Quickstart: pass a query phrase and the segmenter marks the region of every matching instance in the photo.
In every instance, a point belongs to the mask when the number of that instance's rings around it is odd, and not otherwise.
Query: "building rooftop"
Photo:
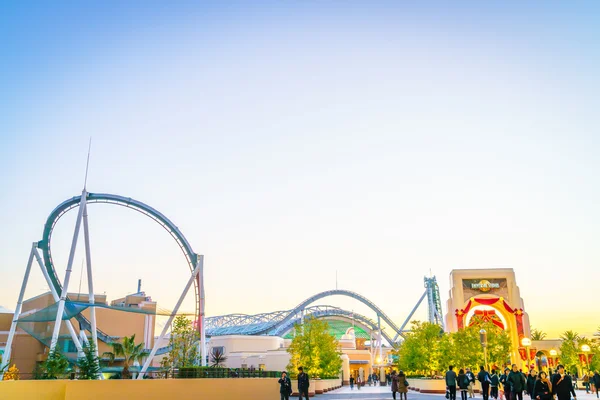
[[[0,305],[0,314],[6,313],[11,314],[15,313],[14,312],[14,311],[8,309]]]

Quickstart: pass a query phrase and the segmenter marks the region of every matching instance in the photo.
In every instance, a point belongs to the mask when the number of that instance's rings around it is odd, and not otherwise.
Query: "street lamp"
[[[584,352],[586,365],[589,371],[589,360],[588,355],[591,350],[590,346],[586,344],[583,344],[581,348],[583,352]]]
[[[557,359],[557,350],[553,349],[551,349],[550,352],[550,354],[552,362],[552,366],[555,366]]]
[[[532,342],[531,341],[529,338],[524,337],[521,341],[521,343],[525,348],[526,346],[527,358],[527,369],[529,372],[530,366],[530,347]]]
[[[484,364],[487,371],[487,333],[485,329],[481,329],[479,333],[480,333],[480,340],[484,353]]]

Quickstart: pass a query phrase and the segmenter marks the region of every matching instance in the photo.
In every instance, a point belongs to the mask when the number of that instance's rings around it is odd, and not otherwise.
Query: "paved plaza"
[[[315,399],[328,400],[345,400],[360,399],[367,400],[392,399],[390,387],[372,387],[366,386],[357,391],[356,386],[352,391],[349,387],[345,386],[329,393],[316,396]],[[408,400],[440,400],[444,399],[444,394],[423,394],[411,391],[408,394]],[[577,391],[577,396],[578,400],[592,400],[596,399],[596,395],[586,394],[585,391]],[[482,396],[476,396],[474,400],[482,400]],[[524,395],[524,400],[531,400],[528,396]],[[399,400],[399,395],[396,396]]]

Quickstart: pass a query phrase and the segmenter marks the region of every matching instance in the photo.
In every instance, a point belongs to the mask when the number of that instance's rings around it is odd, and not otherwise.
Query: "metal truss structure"
[[[435,277],[429,278],[425,277],[425,291],[400,328],[376,305],[365,297],[355,292],[337,289],[318,293],[302,302],[292,309],[252,315],[242,314],[232,314],[205,318],[206,336],[236,335],[258,335],[283,336],[289,332],[295,324],[302,323],[303,319],[311,317],[319,318],[336,317],[347,320],[351,320],[362,327],[367,331],[376,332],[392,346],[402,340],[404,334],[408,332],[405,328],[424,299],[428,298],[429,322],[437,324],[444,329],[439,291]],[[329,305],[309,306],[321,298],[339,295],[350,297],[361,302],[374,311],[377,317],[377,321],[360,314]],[[386,323],[391,330],[386,332],[381,326],[382,321]]]

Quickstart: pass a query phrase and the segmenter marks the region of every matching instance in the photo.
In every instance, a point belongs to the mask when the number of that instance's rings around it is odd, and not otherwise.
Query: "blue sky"
[[[441,283],[443,300],[447,298],[449,272],[454,268],[514,267],[533,325],[557,334],[556,319],[582,332],[592,332],[599,322],[586,318],[596,297],[586,283],[598,277],[600,225],[599,152],[600,58],[598,18],[600,9],[596,2],[538,2],[526,5],[515,2],[411,3],[387,2],[214,2],[169,4],[133,2],[92,2],[83,8],[35,3],[4,4],[0,17],[0,184],[0,275],[3,281],[0,304],[13,309],[31,242],[40,238],[45,218],[58,203],[81,192],[88,139],[93,138],[88,190],[130,196],[154,206],[175,221],[198,252],[206,255],[207,313],[258,312],[290,308],[316,292],[333,288],[337,269],[340,286],[366,295],[401,323],[422,291],[422,277],[432,271]],[[113,298],[134,290],[138,276],[162,307],[171,308],[185,282],[186,269],[178,248],[160,228],[139,215],[112,207],[90,206],[97,290]],[[68,215],[58,224],[53,249],[63,275],[75,215]],[[45,289],[38,273],[26,293],[36,295]],[[332,298],[333,303],[360,310],[359,304]],[[79,269],[72,280],[79,285]],[[191,297],[184,306],[192,310]]]

